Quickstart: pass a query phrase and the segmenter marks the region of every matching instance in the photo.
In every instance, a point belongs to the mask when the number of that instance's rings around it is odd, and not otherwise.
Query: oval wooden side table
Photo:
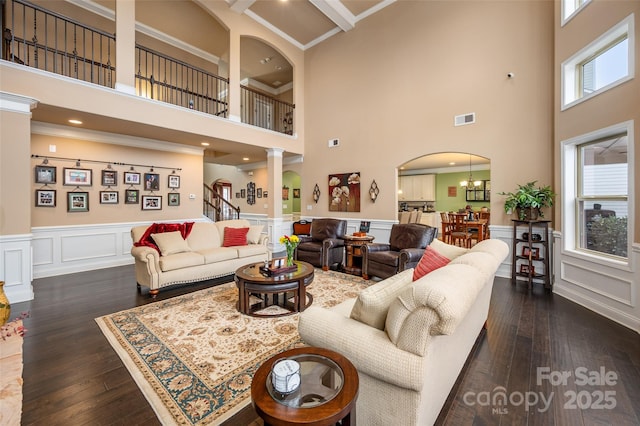
[[[252,402],[257,414],[264,420],[265,425],[278,426],[302,425],[323,426],[335,425],[339,420],[342,425],[355,425],[355,410],[359,384],[358,374],[352,363],[339,353],[327,349],[314,347],[302,347],[288,350],[274,356],[263,363],[255,373],[251,387]],[[294,393],[287,395],[278,394],[271,385],[271,368],[276,361],[284,358],[296,360],[301,366],[301,375],[300,386]]]

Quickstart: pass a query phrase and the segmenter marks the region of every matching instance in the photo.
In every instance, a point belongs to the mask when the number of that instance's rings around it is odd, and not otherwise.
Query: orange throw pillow
[[[416,266],[414,270],[413,277],[413,282],[433,271],[446,265],[450,262],[450,259],[440,254],[435,250],[429,246],[427,246],[422,257],[419,262]]]
[[[238,228],[225,227],[224,232],[223,247],[242,246],[247,244],[247,235],[250,227]]]

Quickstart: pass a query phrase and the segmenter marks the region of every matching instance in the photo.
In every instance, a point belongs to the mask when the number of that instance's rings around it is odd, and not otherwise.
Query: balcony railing
[[[111,88],[115,86],[115,58],[116,40],[113,34],[88,26],[24,0],[1,0],[0,19],[2,23],[2,59]],[[138,95],[226,118],[229,114],[228,101],[229,83],[227,79],[140,45],[136,45],[136,90]],[[276,99],[246,86],[241,86],[241,100],[242,122],[286,134],[293,134],[293,113],[295,105]]]
[[[1,17],[3,25],[2,58],[6,60],[77,79],[108,87],[114,87],[115,65],[114,61],[115,47],[115,37],[103,31],[87,26],[56,13],[22,0],[14,0],[6,3],[2,1]]]
[[[226,99],[228,91],[228,80],[208,72],[139,45],[136,45],[136,90],[138,95],[211,114],[223,117],[228,117],[228,109]]]
[[[267,129],[287,134],[293,134],[293,113],[295,105],[273,98],[246,86],[241,85],[241,121],[245,123]]]

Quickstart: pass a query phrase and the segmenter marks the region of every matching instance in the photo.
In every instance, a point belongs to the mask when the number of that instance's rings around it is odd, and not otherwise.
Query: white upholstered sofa
[[[498,267],[508,254],[508,245],[502,241],[489,239],[481,242],[469,250],[447,245],[435,239],[429,246],[449,259],[449,263],[413,281],[413,269],[406,270],[366,289],[358,296],[332,308],[310,307],[300,314],[299,332],[305,344],[332,349],[346,356],[355,366],[359,374],[360,388],[356,411],[357,424],[365,426],[412,425],[428,426],[434,423],[485,324],[487,318],[494,277]]]
[[[155,297],[161,288],[176,284],[196,282],[232,274],[240,267],[247,264],[268,260],[269,254],[267,246],[268,236],[262,233],[263,225],[252,225],[246,220],[238,219],[215,222],[196,222],[189,226],[189,231],[185,240],[180,236],[181,231],[164,232],[150,235],[158,249],[147,245],[136,245],[146,233],[149,226],[136,226],[131,229],[131,236],[134,243],[131,253],[135,260],[135,273],[138,286],[148,287],[150,296]],[[236,238],[244,233],[246,228],[246,239]],[[224,229],[231,228],[235,238],[230,238],[231,232]]]

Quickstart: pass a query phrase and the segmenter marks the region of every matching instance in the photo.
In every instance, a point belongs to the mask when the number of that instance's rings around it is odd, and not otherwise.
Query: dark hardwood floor
[[[640,425],[640,335],[573,303],[535,287],[530,293],[522,283],[513,288],[509,280],[498,278],[495,283],[487,328],[442,412],[437,423],[449,425]],[[94,318],[151,302],[148,296],[137,294],[132,265],[34,280],[35,300],[12,305],[12,318],[22,311],[30,311],[30,317],[24,320],[27,331],[24,341],[23,425],[155,425],[159,422],[135,383],[95,323]],[[263,425],[249,406],[224,424],[229,425]],[[221,283],[224,279],[164,291],[157,297],[164,299]],[[571,372],[565,383],[559,383],[562,372]],[[602,370],[610,383],[603,384],[599,381]],[[504,392],[507,404],[501,404],[500,391]],[[526,409],[524,401],[531,401]]]

